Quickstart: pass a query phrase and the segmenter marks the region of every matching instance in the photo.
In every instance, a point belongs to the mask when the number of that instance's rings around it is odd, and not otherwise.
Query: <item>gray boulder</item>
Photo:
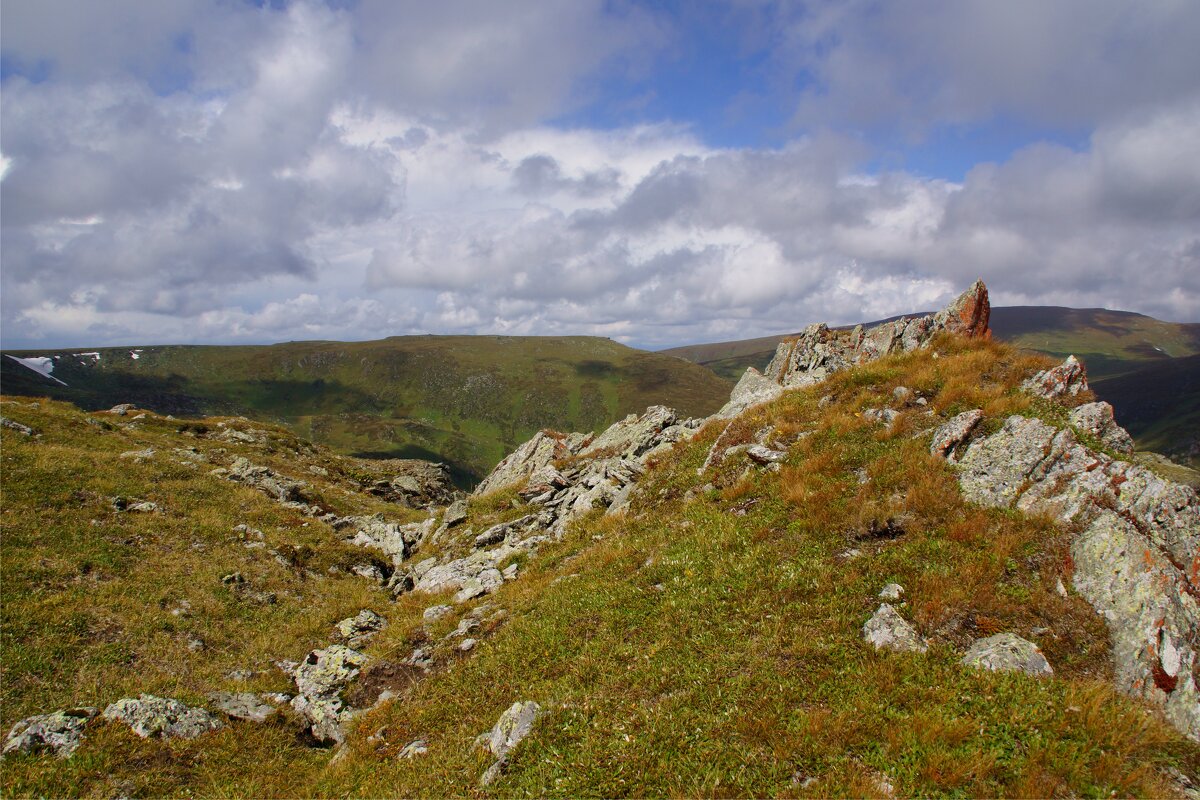
[[[1037,645],[1017,635],[1005,632],[975,641],[967,651],[961,661],[962,665],[987,669],[994,671],[1020,671],[1037,676],[1048,676],[1054,673],[1052,668]]]
[[[760,464],[770,464],[783,462],[788,457],[785,451],[774,450],[762,445],[752,445],[746,451],[746,455],[753,461]]]
[[[78,708],[58,711],[48,714],[31,716],[16,723],[7,736],[3,748],[3,754],[51,752],[61,758],[69,758],[81,744],[83,728],[98,713],[96,708]]]
[[[540,431],[532,438],[502,460],[476,488],[473,493],[476,497],[516,485],[556,460],[565,458],[577,452],[584,444],[578,439],[549,431]]]
[[[226,477],[230,480],[255,488],[282,502],[306,502],[305,490],[306,486],[304,482],[288,478],[270,468],[253,464],[248,459],[239,456],[235,458],[228,470]]]
[[[136,698],[124,698],[108,706],[101,715],[106,719],[121,722],[128,725],[138,737],[178,738],[191,739],[204,733],[222,728],[225,724],[204,709],[190,707],[177,700],[144,694]]]
[[[901,652],[926,652],[927,645],[914,628],[889,603],[883,603],[862,629],[863,638],[874,646],[876,650],[885,649]]]
[[[23,424],[4,417],[0,417],[0,427],[11,429],[25,436],[31,436],[34,432],[32,428]]]
[[[446,510],[443,517],[443,524],[449,527],[453,527],[465,521],[468,516],[468,504],[465,499],[461,499],[451,504]]]

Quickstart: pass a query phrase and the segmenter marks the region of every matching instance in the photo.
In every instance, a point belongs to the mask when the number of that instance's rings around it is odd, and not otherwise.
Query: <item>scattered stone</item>
[[[387,625],[387,621],[380,615],[370,610],[362,610],[358,615],[340,621],[335,625],[338,636],[350,647],[357,649],[364,644]]]
[[[188,650],[192,652],[200,652],[206,649],[206,643],[201,639],[193,637],[188,639],[187,644]]]
[[[1064,598],[1068,597],[1068,593],[1066,588],[1061,578],[1057,578],[1056,581],[1055,592]]]
[[[449,605],[436,605],[425,609],[423,613],[423,620],[426,622],[432,622],[442,618],[453,612],[453,607]]]
[[[534,701],[515,702],[502,714],[493,728],[487,733],[480,737],[481,744],[498,759],[484,774],[481,780],[481,785],[489,785],[501,774],[506,764],[509,753],[531,732],[536,721],[542,714],[542,708]]]
[[[4,417],[0,417],[0,426],[13,430],[25,436],[30,436],[35,432],[32,428]]]
[[[208,698],[215,708],[232,718],[257,723],[264,723],[276,710],[276,706],[286,702],[286,695],[262,694],[247,692],[236,693],[224,692],[213,692],[208,694]]]
[[[142,450],[134,450],[123,452],[119,455],[119,459],[131,459],[138,463],[142,463],[153,458],[156,451],[152,448],[147,448]]]
[[[954,450],[964,442],[983,419],[984,415],[981,409],[974,409],[960,413],[934,431],[930,448],[930,454],[944,457],[952,463],[956,460]]]
[[[468,516],[468,504],[466,499],[460,499],[452,504],[447,508],[443,517],[443,523],[448,527],[453,527],[467,520]]]
[[[132,404],[128,403],[122,403],[124,404],[119,404],[111,408],[108,413],[123,417],[136,407]]]
[[[458,650],[465,653],[474,649],[477,643],[477,640],[473,638],[465,638],[458,646]]]
[[[903,587],[895,583],[889,583],[879,592],[878,597],[883,600],[891,602],[899,601],[904,592]]]
[[[1081,405],[1072,410],[1069,416],[1070,423],[1081,430],[1094,436],[1113,451],[1127,454],[1134,453],[1134,443],[1130,434],[1115,422],[1112,406],[1106,402],[1096,402]]]
[[[121,722],[128,725],[138,737],[178,738],[191,739],[204,733],[220,729],[224,724],[204,709],[190,707],[177,700],[143,694],[136,698],[124,698],[108,706],[102,714],[105,719]]]
[[[883,603],[862,629],[864,639],[874,646],[876,650],[885,649],[901,652],[926,652],[927,645],[914,628],[888,603]]]
[[[357,564],[351,567],[351,573],[363,578],[382,584],[386,582],[385,575],[379,567],[373,564],[366,563],[362,564]]]
[[[868,408],[863,411],[862,417],[866,419],[877,423],[889,426],[893,424],[900,412],[894,409],[888,408]]]
[[[306,484],[300,481],[288,478],[269,468],[252,464],[248,459],[239,456],[234,459],[225,476],[230,480],[256,488],[280,502],[289,503],[301,503],[308,502],[305,493]]]
[[[239,572],[232,572],[221,577],[221,583],[227,586],[237,586],[245,583],[245,577]]]
[[[514,580],[518,577],[519,565],[516,563],[512,563],[502,570],[502,578],[506,581]]]
[[[914,392],[910,388],[903,386],[898,386],[893,389],[892,395],[895,401],[902,404],[906,404],[912,399]]]
[[[1019,671],[1038,676],[1048,676],[1054,673],[1041,650],[1033,643],[1007,631],[974,642],[960,661],[965,666],[985,668],[994,671]]]
[[[787,457],[787,452],[776,450],[760,445],[752,445],[746,451],[746,455],[752,460],[760,464],[770,464],[783,462]]]
[[[505,524],[500,524],[488,529],[474,538],[474,548],[479,549],[503,542],[508,532],[509,526]]]
[[[427,741],[419,739],[405,745],[398,754],[398,758],[403,759],[411,759],[418,756],[427,754],[428,750]]]
[[[3,748],[4,756],[15,752],[24,753],[50,752],[61,758],[70,758],[81,744],[83,728],[97,713],[97,709],[86,707],[58,711],[48,714],[31,716],[16,723],[7,736]]]
[[[1031,393],[1049,399],[1055,399],[1076,395],[1089,389],[1085,367],[1071,354],[1062,364],[1040,372],[1022,384],[1022,388]]]

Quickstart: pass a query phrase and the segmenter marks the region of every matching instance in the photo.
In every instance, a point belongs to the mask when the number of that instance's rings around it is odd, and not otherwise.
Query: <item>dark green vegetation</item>
[[[11,352],[16,356],[57,356],[53,373],[66,387],[44,378],[7,358],[0,358],[0,379],[5,393],[66,399],[86,409],[104,409],[123,402],[174,415],[233,414],[284,424],[301,435],[345,453],[369,457],[422,458],[448,462],[459,485],[472,485],[505,455],[541,428],[592,431],[653,404],[666,404],[688,415],[707,415],[727,400],[730,386],[710,372],[666,356],[634,350],[607,339],[591,337],[446,337],[418,336],[357,343],[305,342],[246,347],[182,346],[100,349],[99,358],[76,351]]]
[[[1131,432],[1140,448],[1161,452],[1194,467],[1200,459],[1200,360],[1187,357],[1200,354],[1200,324],[1168,323],[1139,314],[1101,309],[1077,309],[1058,307],[993,307],[990,321],[995,339],[1061,359],[1073,354],[1084,362],[1097,397],[1113,404],[1117,420]],[[694,345],[661,351],[710,368],[720,377],[736,382],[747,367],[766,368],[779,341],[797,334],[719,343]]]
[[[984,408],[989,426],[1015,412],[1062,419],[1065,410],[1013,391],[1043,360],[999,344],[942,339],[929,351],[887,358],[786,396],[727,424],[717,421],[652,464],[627,515],[586,517],[521,567],[521,578],[435,622],[422,623],[421,609],[449,598],[408,594],[394,604],[339,577],[302,579],[239,548],[228,527],[244,519],[266,530],[271,541],[309,544],[314,575],[339,559],[322,522],[303,528],[264,497],[206,474],[155,461],[125,469],[112,455],[130,447],[171,447],[174,423],[156,420],[141,429],[96,430],[65,405],[3,406],[3,414],[44,432],[41,441],[4,431],[4,662],[55,663],[47,680],[30,665],[7,675],[3,725],[30,711],[112,701],[114,692],[156,689],[196,701],[204,683],[237,666],[264,669],[252,689],[284,691],[287,685],[268,660],[300,657],[341,616],[372,607],[392,622],[366,649],[378,665],[400,662],[419,644],[435,643],[482,601],[508,613],[474,634],[481,642],[470,655],[452,654],[430,676],[399,686],[397,698],[359,717],[341,758],[301,746],[284,719],[258,727],[240,724],[190,742],[140,741],[116,725],[98,724],[71,761],[22,756],[3,762],[2,794],[266,796],[881,796],[884,776],[898,796],[1168,796],[1167,768],[1200,774],[1200,752],[1147,709],[1111,691],[1106,626],[1083,599],[1054,590],[1059,579],[1071,586],[1068,534],[1044,519],[964,504],[952,471],[914,433],[932,423],[919,408],[907,409],[887,431],[861,416],[902,385],[923,392],[940,420],[966,408]],[[1056,671],[1049,679],[966,670],[957,661],[972,638],[1012,630],[1039,643]],[[859,635],[883,585],[893,581],[906,587],[901,611],[931,643],[927,654],[876,653]],[[535,700],[548,711],[489,790],[476,785],[491,760],[473,742],[516,700]],[[354,463],[311,451],[277,430],[260,459],[298,476],[315,457],[332,475],[314,490],[344,505],[360,502],[340,475]],[[711,445],[748,443],[763,427],[790,452],[778,473],[732,457],[697,475]],[[249,613],[223,597],[217,573],[236,567],[280,589],[280,609]],[[474,530],[530,512],[511,491],[473,501],[469,524]],[[111,513],[100,496],[117,492],[146,496],[166,506],[166,522]],[[211,626],[214,647],[193,655],[179,649],[180,626]],[[206,613],[180,622],[165,611],[183,590]],[[407,742],[426,740],[429,753],[410,760],[396,757]],[[184,558],[195,541],[209,543],[203,565]],[[149,589],[130,580],[158,569]]]

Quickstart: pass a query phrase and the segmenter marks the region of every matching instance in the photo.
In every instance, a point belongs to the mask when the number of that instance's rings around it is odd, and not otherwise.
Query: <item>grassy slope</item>
[[[285,726],[240,727],[190,743],[135,742],[126,731],[102,725],[73,759],[13,758],[3,764],[4,793],[96,794],[131,781],[144,793],[358,796],[472,795],[489,760],[472,742],[513,701],[533,698],[549,710],[491,792],[498,795],[754,795],[867,796],[880,794],[874,777],[886,773],[899,795],[1164,796],[1161,769],[1172,764],[1196,776],[1200,754],[1148,711],[1108,690],[1107,636],[1102,622],[1081,598],[1056,594],[1055,581],[1071,582],[1065,535],[1045,520],[963,504],[951,470],[910,433],[929,424],[912,408],[888,434],[861,418],[862,408],[884,404],[900,383],[923,391],[941,417],[968,407],[984,407],[990,428],[1016,410],[1062,422],[1066,411],[1011,391],[1037,361],[1000,345],[941,342],[939,360],[926,353],[894,357],[783,398],[731,424],[715,423],[652,467],[628,516],[587,518],[522,568],[522,577],[486,600],[507,610],[507,620],[484,631],[475,653],[403,689],[396,700],[364,715],[337,762],[288,740]],[[1007,629],[1039,642],[1056,670],[1052,680],[977,672],[958,666],[959,652],[972,638]],[[859,629],[878,604],[875,594],[891,580],[907,588],[902,610],[933,643],[927,655],[878,654],[861,641]],[[382,610],[393,622],[368,648],[377,661],[404,659],[417,641],[437,641],[467,609],[422,627],[420,610],[441,598],[409,595]],[[793,446],[782,471],[749,470],[735,458],[697,477],[710,444],[746,442],[764,425]],[[15,709],[99,700],[90,688],[127,665],[69,662],[63,671],[99,675],[99,681],[53,681]],[[84,607],[65,564],[57,581],[5,589],[7,626],[12,602],[61,605],[67,615]],[[17,506],[19,542],[69,513],[79,517],[98,514],[44,502],[34,491]],[[474,501],[471,528],[523,513],[508,494]],[[303,647],[354,602],[327,601],[302,630]],[[265,515],[258,498],[210,481],[200,472],[172,491],[226,490]],[[40,445],[3,432],[5,447],[28,473]],[[233,514],[212,531],[197,507],[192,527],[160,538],[165,546],[181,535],[220,538]],[[892,540],[861,537],[871,520],[902,518],[905,534]],[[69,474],[97,443],[86,440],[55,454],[54,463]],[[417,737],[429,742],[428,755],[399,761],[396,752]],[[36,426],[42,416],[5,405],[5,413]],[[131,598],[154,614],[154,592]],[[820,411],[816,401],[826,393],[837,399]],[[37,638],[29,648],[37,653],[51,641]],[[5,535],[5,565],[15,561]]]
[[[693,416],[711,413],[727,399],[730,386],[706,370],[660,355],[634,350],[606,339],[587,337],[439,337],[425,336],[356,343],[304,342],[257,347],[147,347],[132,359],[130,348],[101,349],[100,361],[59,350],[54,374],[70,386],[63,389],[5,358],[0,360],[5,392],[68,399],[86,408],[102,409],[123,401],[174,414],[226,413],[284,423],[300,434],[345,453],[373,456],[426,458],[449,462],[461,484],[470,485],[517,445],[542,427],[592,431],[654,403],[667,404]]]
[[[1200,354],[1200,324],[1168,323],[1139,314],[1101,309],[1076,309],[1057,307],[999,307],[992,309],[991,328],[996,339],[1061,359],[1072,353],[1084,361],[1099,397],[1113,404],[1118,420],[1132,432],[1140,448],[1173,454],[1187,450],[1189,444],[1180,449],[1178,443],[1200,441],[1200,420],[1193,391],[1190,398],[1178,396],[1177,388],[1184,374],[1195,376],[1195,361],[1182,361],[1171,366],[1171,360]],[[774,353],[775,346],[784,336],[673,348],[662,352],[704,365],[726,380],[737,381],[748,366],[763,369]],[[1126,375],[1125,381],[1113,380]]]

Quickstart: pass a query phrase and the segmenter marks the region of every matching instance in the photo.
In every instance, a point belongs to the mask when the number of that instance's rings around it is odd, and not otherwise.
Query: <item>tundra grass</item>
[[[357,720],[339,755],[305,749],[282,726],[240,726],[188,743],[138,742],[122,729],[101,725],[68,763],[45,757],[11,759],[4,764],[4,794],[166,794],[286,796],[1086,796],[1167,796],[1176,791],[1166,777],[1172,768],[1196,778],[1199,752],[1148,708],[1112,691],[1105,624],[1082,599],[1057,587],[1071,585],[1069,534],[1046,519],[964,504],[950,467],[929,455],[924,429],[965,407],[983,407],[992,421],[1018,412],[1061,421],[1066,410],[1033,402],[1014,389],[1040,362],[1001,345],[943,339],[929,352],[888,359],[785,396],[730,423],[713,422],[696,438],[655,459],[626,515],[591,514],[521,567],[522,578],[434,623],[423,625],[420,610],[443,599],[409,594],[384,611],[392,622],[369,649],[378,663],[405,659],[418,641],[437,642],[472,605],[487,603],[507,614],[483,629],[474,653],[444,658],[442,667]],[[1039,643],[1056,672],[1047,679],[966,669],[958,661],[972,639],[1008,630]],[[890,581],[906,588],[899,609],[931,643],[926,654],[879,653],[861,640],[861,627],[878,606],[877,592]],[[477,782],[492,760],[473,742],[513,701],[536,700],[546,712],[491,787]],[[718,436],[725,448],[757,437],[788,446],[789,457],[777,472],[752,466],[741,456],[722,459],[697,475]],[[936,416],[910,405],[889,431],[866,420],[863,410],[886,404],[900,384],[923,392]],[[518,496],[511,491],[472,501],[472,529],[523,512]],[[400,749],[419,738],[429,753],[401,760]]]

